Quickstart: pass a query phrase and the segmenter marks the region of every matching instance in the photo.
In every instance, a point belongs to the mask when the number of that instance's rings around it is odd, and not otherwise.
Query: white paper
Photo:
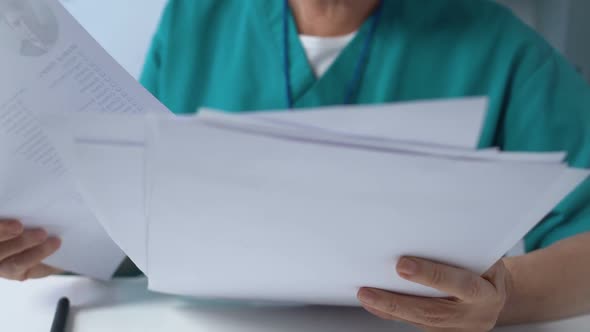
[[[487,98],[476,97],[453,100],[440,100],[374,105],[336,106],[324,108],[320,110],[312,109],[312,111],[300,110],[293,112],[264,112],[254,115],[263,120],[278,123],[288,122],[302,128],[317,128],[334,132],[366,138],[383,138],[416,144],[425,143],[442,147],[458,147],[475,149],[478,144],[488,105]],[[338,117],[333,115],[333,111],[339,111]]]
[[[229,129],[210,126],[197,119],[158,120],[157,151],[148,161],[156,164],[148,175],[153,181],[148,217],[148,272],[151,290],[204,297],[237,298],[342,305],[358,305],[355,295],[358,287],[367,286],[426,296],[443,296],[440,292],[402,280],[395,273],[395,262],[401,255],[412,255],[449,263],[482,273],[506,252],[588,174],[584,171],[572,172],[560,163],[500,163],[458,160],[353,149],[273,138]]]
[[[146,271],[146,229],[144,200],[145,166],[144,159],[146,134],[145,133],[145,118],[131,115],[97,113],[71,114],[61,113],[42,116],[43,125],[51,134],[53,142],[59,147],[66,164],[71,170],[80,191],[87,204],[110,236],[136,265],[141,271]]]
[[[431,142],[426,138],[419,139],[420,143],[411,143],[391,137],[367,136],[362,136],[311,126],[303,126],[283,118],[277,114],[273,119],[281,121],[265,121],[258,113],[236,114],[225,113],[221,111],[212,109],[201,109],[198,114],[198,118],[202,121],[215,126],[283,139],[311,142],[318,144],[334,145],[351,148],[368,149],[406,154],[414,154],[435,156],[446,158],[498,161],[562,163],[567,155],[563,152],[525,153],[509,152],[501,152],[496,148],[482,149],[478,150],[449,146],[442,147],[436,142]],[[309,113],[319,112],[329,116],[337,123],[341,116],[352,111],[352,106],[340,110],[332,109],[327,113],[320,109],[305,111]],[[436,109],[436,105],[440,104],[441,108],[448,107],[448,101],[438,103],[429,103],[427,107]],[[375,109],[369,106],[361,106],[362,111],[379,111],[378,105]],[[399,107],[395,104],[391,104],[389,112],[394,112]],[[401,104],[402,109],[408,108],[407,104]],[[448,116],[453,116],[452,112]]]
[[[65,10],[56,0],[1,0],[0,5],[0,70],[3,74],[0,78],[0,151],[3,162],[0,168],[0,212],[2,216],[19,218],[29,227],[38,226],[47,228],[49,232],[62,238],[63,246],[57,254],[49,258],[47,262],[63,269],[100,278],[109,278],[125,255],[113,242],[98,223],[93,213],[83,202],[66,167],[38,122],[37,116],[49,112],[102,112],[138,114],[151,110],[164,113],[167,109],[148,93],[98,45]]]

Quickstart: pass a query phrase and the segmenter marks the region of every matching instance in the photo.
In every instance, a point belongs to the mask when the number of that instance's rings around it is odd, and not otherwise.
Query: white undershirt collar
[[[332,37],[323,37],[303,35],[299,36],[309,62],[317,78],[322,77],[336,60],[345,48],[352,40],[356,36],[357,32],[352,33],[344,36]]]

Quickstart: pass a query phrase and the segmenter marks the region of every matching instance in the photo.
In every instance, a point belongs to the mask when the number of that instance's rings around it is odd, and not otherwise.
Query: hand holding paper
[[[0,277],[6,279],[22,281],[30,279],[39,278],[62,272],[60,270],[44,264],[41,262],[60,248],[61,241],[54,237],[49,237],[45,231],[40,229],[24,229],[22,224],[15,220],[0,220]]]

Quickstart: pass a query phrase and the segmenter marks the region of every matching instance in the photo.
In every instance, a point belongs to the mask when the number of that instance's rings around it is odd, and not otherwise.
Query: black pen
[[[64,297],[58,301],[56,310],[53,322],[51,328],[50,332],[65,332],[66,326],[69,310],[70,304],[69,299]]]

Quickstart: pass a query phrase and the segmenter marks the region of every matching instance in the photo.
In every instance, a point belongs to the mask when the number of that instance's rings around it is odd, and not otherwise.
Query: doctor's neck
[[[325,37],[340,36],[352,33],[359,29],[364,22],[373,12],[377,7],[380,0],[289,0],[290,5],[298,28],[299,34]]]

